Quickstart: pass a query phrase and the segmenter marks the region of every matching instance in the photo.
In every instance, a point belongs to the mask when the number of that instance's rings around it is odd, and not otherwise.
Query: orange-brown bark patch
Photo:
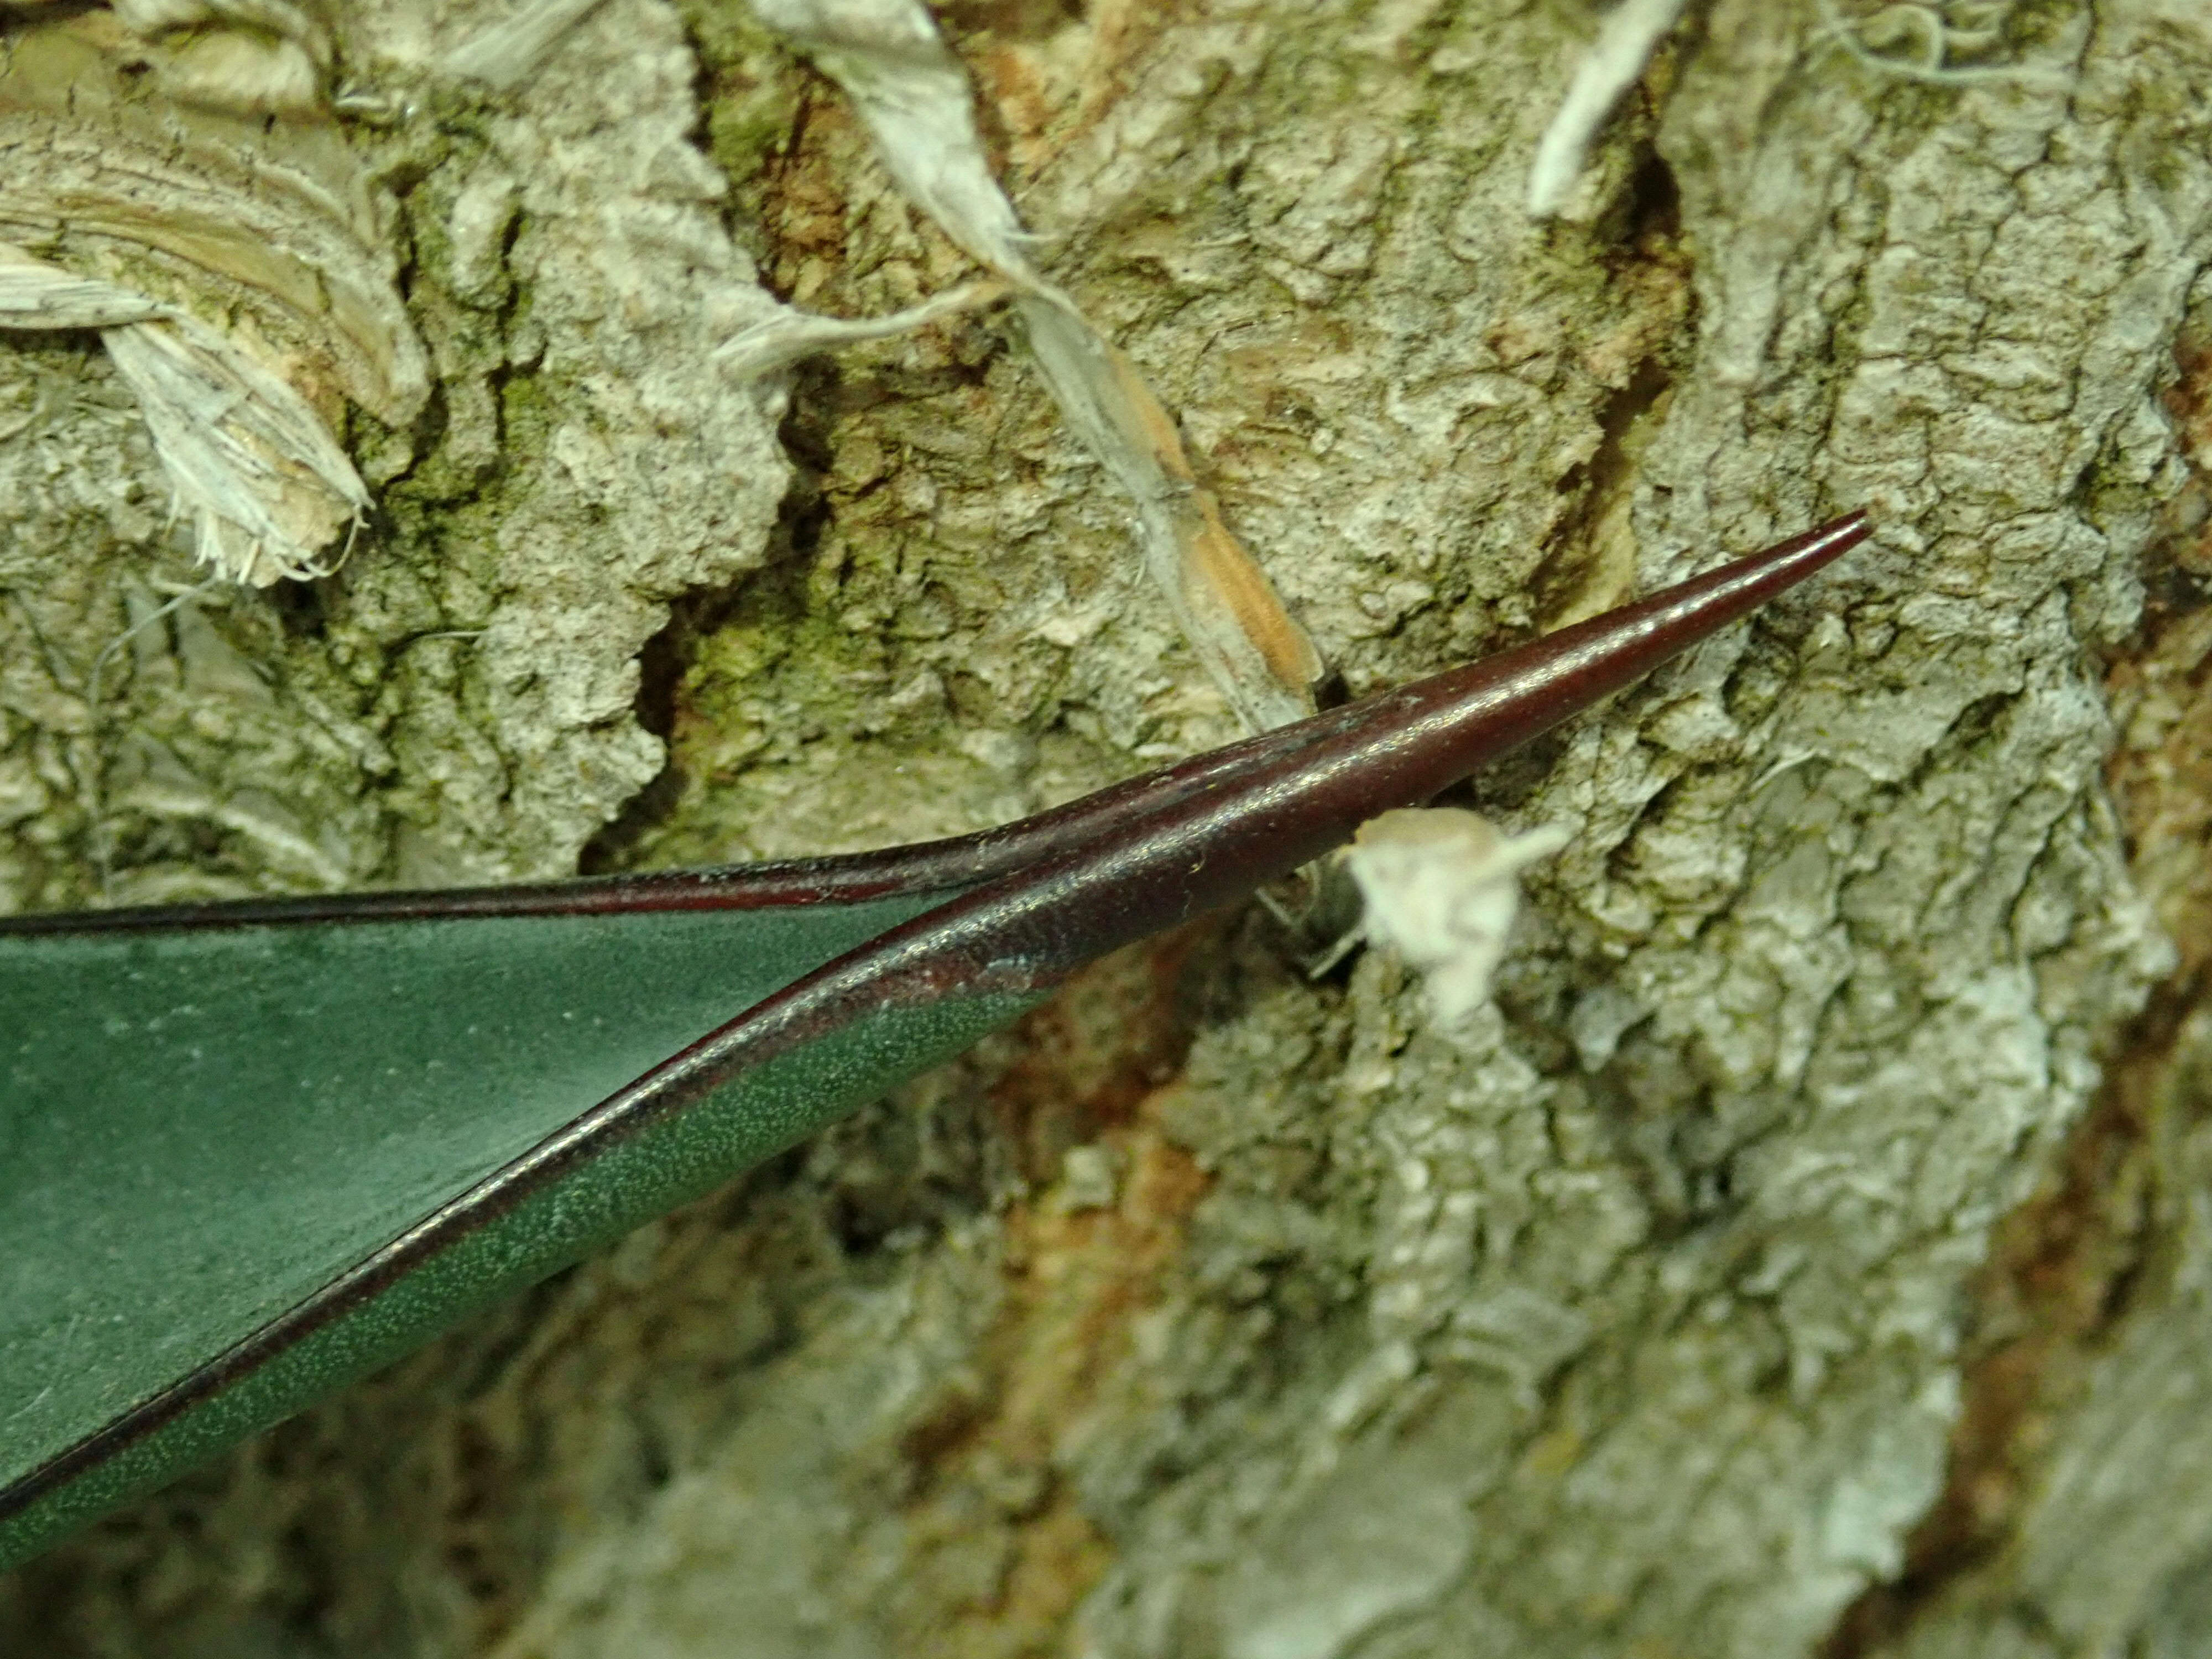
[[[1188,1030],[1176,988],[1185,958],[1213,929],[1206,922],[1102,962],[1024,1023],[1020,1059],[994,1092],[1004,1130],[1038,1184],[1035,1195],[1008,1211],[1005,1231],[1008,1283],[1002,1314],[969,1382],[917,1425],[906,1446],[916,1491],[906,1510],[910,1566],[896,1615],[902,1651],[972,1659],[1015,1659],[1065,1650],[1068,1618],[1113,1559],[1111,1545],[1085,1516],[1061,1473],[1061,1451],[1096,1415],[1109,1417],[1137,1321],[1155,1299],[1209,1179],[1155,1124],[1155,1105],[1188,1048]],[[1075,1146],[1091,1146],[1119,1172],[1110,1202],[1079,1203],[1051,1180]]]

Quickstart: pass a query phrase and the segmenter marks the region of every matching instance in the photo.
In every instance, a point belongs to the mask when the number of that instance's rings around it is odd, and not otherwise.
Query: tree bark
[[[1041,260],[1176,412],[1194,466],[1355,696],[1459,661],[1864,503],[1878,538],[1807,590],[1474,785],[1470,804],[1515,827],[1563,823],[1576,838],[1538,872],[1493,1006],[1446,1030],[1385,951],[1310,981],[1321,930],[1253,909],[1121,955],[957,1064],[0,1581],[0,1651],[46,1655],[947,1656],[1998,1656],[2197,1653],[2212,1597],[2211,1167],[2212,647],[2203,471],[2212,447],[2212,26],[2193,0],[1887,7],[1711,0],[1662,42],[1553,220],[1527,213],[1528,163],[1596,24],[1579,5],[1477,0],[1199,0],[1168,9],[968,0],[942,13]],[[217,149],[309,126],[349,165],[431,371],[422,413],[379,417],[280,339],[375,489],[380,513],[338,574],[307,586],[208,592],[124,639],[185,573],[143,425],[91,335],[0,341],[0,903],[22,908],[852,849],[984,826],[1237,734],[1144,577],[1114,485],[1068,437],[1003,320],[974,314],[803,367],[785,398],[731,380],[708,354],[777,297],[845,316],[893,311],[973,273],[894,190],[838,91],[721,0],[606,0],[511,92],[442,76],[440,53],[504,7],[477,0],[378,0],[336,22],[340,61],[386,113],[194,127]],[[158,251],[125,266],[212,313],[245,302]]]

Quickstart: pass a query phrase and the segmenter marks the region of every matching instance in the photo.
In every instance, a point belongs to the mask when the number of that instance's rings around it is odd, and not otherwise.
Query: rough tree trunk
[[[2197,0],[1870,7],[1711,0],[1661,46],[1554,221],[1526,212],[1528,162],[1597,21],[1570,0],[1196,0],[1170,7],[969,0],[944,13],[1042,260],[1178,412],[1194,462],[1353,694],[1433,669],[1863,502],[1881,533],[1828,578],[1474,787],[1492,817],[1577,832],[1540,872],[1494,1008],[1447,1032],[1384,953],[1308,983],[1310,939],[1255,909],[1118,957],[962,1062],[0,1582],[0,1653],[30,1656],[2175,1656],[2212,1644],[2212,690],[2200,483],[2212,428],[2212,26]],[[1002,320],[979,314],[803,368],[782,409],[706,360],[775,294],[842,315],[889,312],[961,280],[963,259],[895,193],[842,97],[725,0],[608,0],[510,93],[441,79],[445,45],[511,6],[377,0],[337,20],[342,70],[386,101],[378,121],[277,113],[162,161],[266,204],[233,152],[301,131],[359,172],[363,258],[399,274],[433,389],[379,414],[300,341],[276,340],[353,450],[382,513],[339,574],[309,586],[210,592],[101,655],[185,571],[143,423],[93,335],[15,336],[0,358],[0,907],[473,879],[855,848],[984,825],[1236,734],[1141,574],[1111,481],[1070,441]],[[118,152],[0,124],[0,193]],[[66,244],[52,245],[221,313],[228,289],[176,262]],[[1902,71],[1937,24],[1966,79]],[[9,240],[57,223],[0,201]]]

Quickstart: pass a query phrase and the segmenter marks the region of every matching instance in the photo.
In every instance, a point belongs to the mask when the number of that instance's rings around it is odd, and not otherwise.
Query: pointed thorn
[[[1349,840],[1360,823],[1392,808],[1421,805],[1462,778],[1642,677],[1820,569],[1869,534],[1866,514],[1858,512],[1650,597],[1483,660],[1221,749],[1127,786],[1129,811],[1083,812],[1088,840],[974,889],[787,988],[669,1064],[653,1084],[672,1104],[731,1072],[889,1000],[924,1003],[951,995],[1040,992],[1103,953],[1251,892]]]

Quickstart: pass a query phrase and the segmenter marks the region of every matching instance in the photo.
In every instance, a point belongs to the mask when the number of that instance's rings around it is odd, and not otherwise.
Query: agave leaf
[[[1479,766],[1611,692],[1825,564],[1867,532],[1856,516],[1512,652],[1223,749],[995,832],[857,857],[526,887],[30,917],[0,922],[0,1566],[69,1530],[785,1146],[1029,1008],[1085,961],[1255,889],[1339,844],[1376,813],[1425,801]]]

